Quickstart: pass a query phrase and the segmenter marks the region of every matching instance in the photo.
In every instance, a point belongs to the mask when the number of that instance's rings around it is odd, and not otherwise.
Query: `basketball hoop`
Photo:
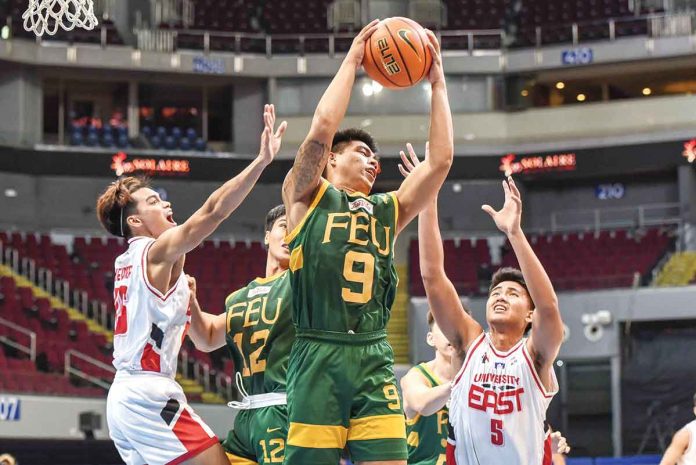
[[[92,30],[98,23],[97,19],[94,13],[93,0],[29,0],[29,6],[22,16],[25,30],[33,32],[38,36],[42,36],[44,34],[53,35],[57,32],[59,27],[69,32],[76,27],[88,30]]]

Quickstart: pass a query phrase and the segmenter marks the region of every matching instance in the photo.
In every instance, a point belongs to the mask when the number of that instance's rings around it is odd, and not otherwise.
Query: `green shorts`
[[[282,464],[284,457],[286,440],[288,431],[287,408],[286,404],[247,410],[241,410],[235,418],[233,428],[222,442],[223,446],[231,465]]]
[[[393,352],[385,337],[385,332],[350,334],[299,330],[291,352],[288,371],[288,411],[290,424],[286,452],[286,465],[333,465],[339,462],[341,451],[347,446],[352,461],[407,460],[405,420],[393,370]]]

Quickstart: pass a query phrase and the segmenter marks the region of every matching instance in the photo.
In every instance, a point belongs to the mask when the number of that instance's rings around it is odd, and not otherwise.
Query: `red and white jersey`
[[[173,378],[176,374],[178,353],[190,323],[189,299],[190,293],[185,275],[181,273],[173,287],[164,295],[148,281],[146,256],[155,239],[146,237],[136,237],[129,240],[129,249],[115,260],[114,304],[116,311],[114,330],[114,355],[113,365],[117,370],[155,372],[163,374]]]
[[[487,333],[482,333],[471,345],[462,367],[453,382],[449,411],[452,437],[448,439],[448,465],[479,465],[494,464],[517,465],[551,465],[550,447],[546,444],[547,436],[545,429],[546,411],[558,387],[550,392],[545,389],[534,367],[526,345],[526,339],[521,340],[506,353],[495,350]],[[554,387],[558,385],[552,371]]]
[[[690,437],[689,444],[685,452],[682,456],[678,463],[680,465],[696,465],[696,419],[686,425],[684,428],[690,433]]]

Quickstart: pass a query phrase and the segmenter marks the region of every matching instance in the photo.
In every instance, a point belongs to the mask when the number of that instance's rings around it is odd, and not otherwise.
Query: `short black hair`
[[[532,299],[522,272],[518,269],[511,267],[504,267],[499,269],[493,274],[491,283],[489,289],[489,293],[502,282],[509,281],[515,282],[524,288],[528,296],[533,308],[535,308],[535,305]]]
[[[268,212],[265,219],[265,224],[264,231],[268,232],[272,230],[273,226],[278,219],[279,218],[286,215],[285,205],[281,204],[274,207],[270,210]]]
[[[358,128],[349,128],[335,133],[332,143],[331,151],[336,152],[340,152],[350,141],[360,141],[366,144],[375,155],[378,151],[378,148],[374,139],[368,132]]]

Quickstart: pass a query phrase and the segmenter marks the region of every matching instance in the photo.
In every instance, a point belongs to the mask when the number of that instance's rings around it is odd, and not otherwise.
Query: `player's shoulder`
[[[388,192],[384,193],[378,193],[372,194],[367,198],[376,205],[385,205],[394,204],[396,200],[396,196],[395,192]]]
[[[224,302],[225,308],[228,308],[236,299],[245,295],[245,291],[248,289],[249,285],[247,285],[232,292],[226,297]]]
[[[427,365],[426,363],[421,363],[412,367],[403,378],[404,383],[409,385],[416,384],[422,384],[432,388],[432,383],[427,374]]]
[[[680,444],[686,449],[690,444],[693,439],[694,433],[696,429],[696,422],[693,422],[686,425],[676,432],[672,440],[673,444]]]

